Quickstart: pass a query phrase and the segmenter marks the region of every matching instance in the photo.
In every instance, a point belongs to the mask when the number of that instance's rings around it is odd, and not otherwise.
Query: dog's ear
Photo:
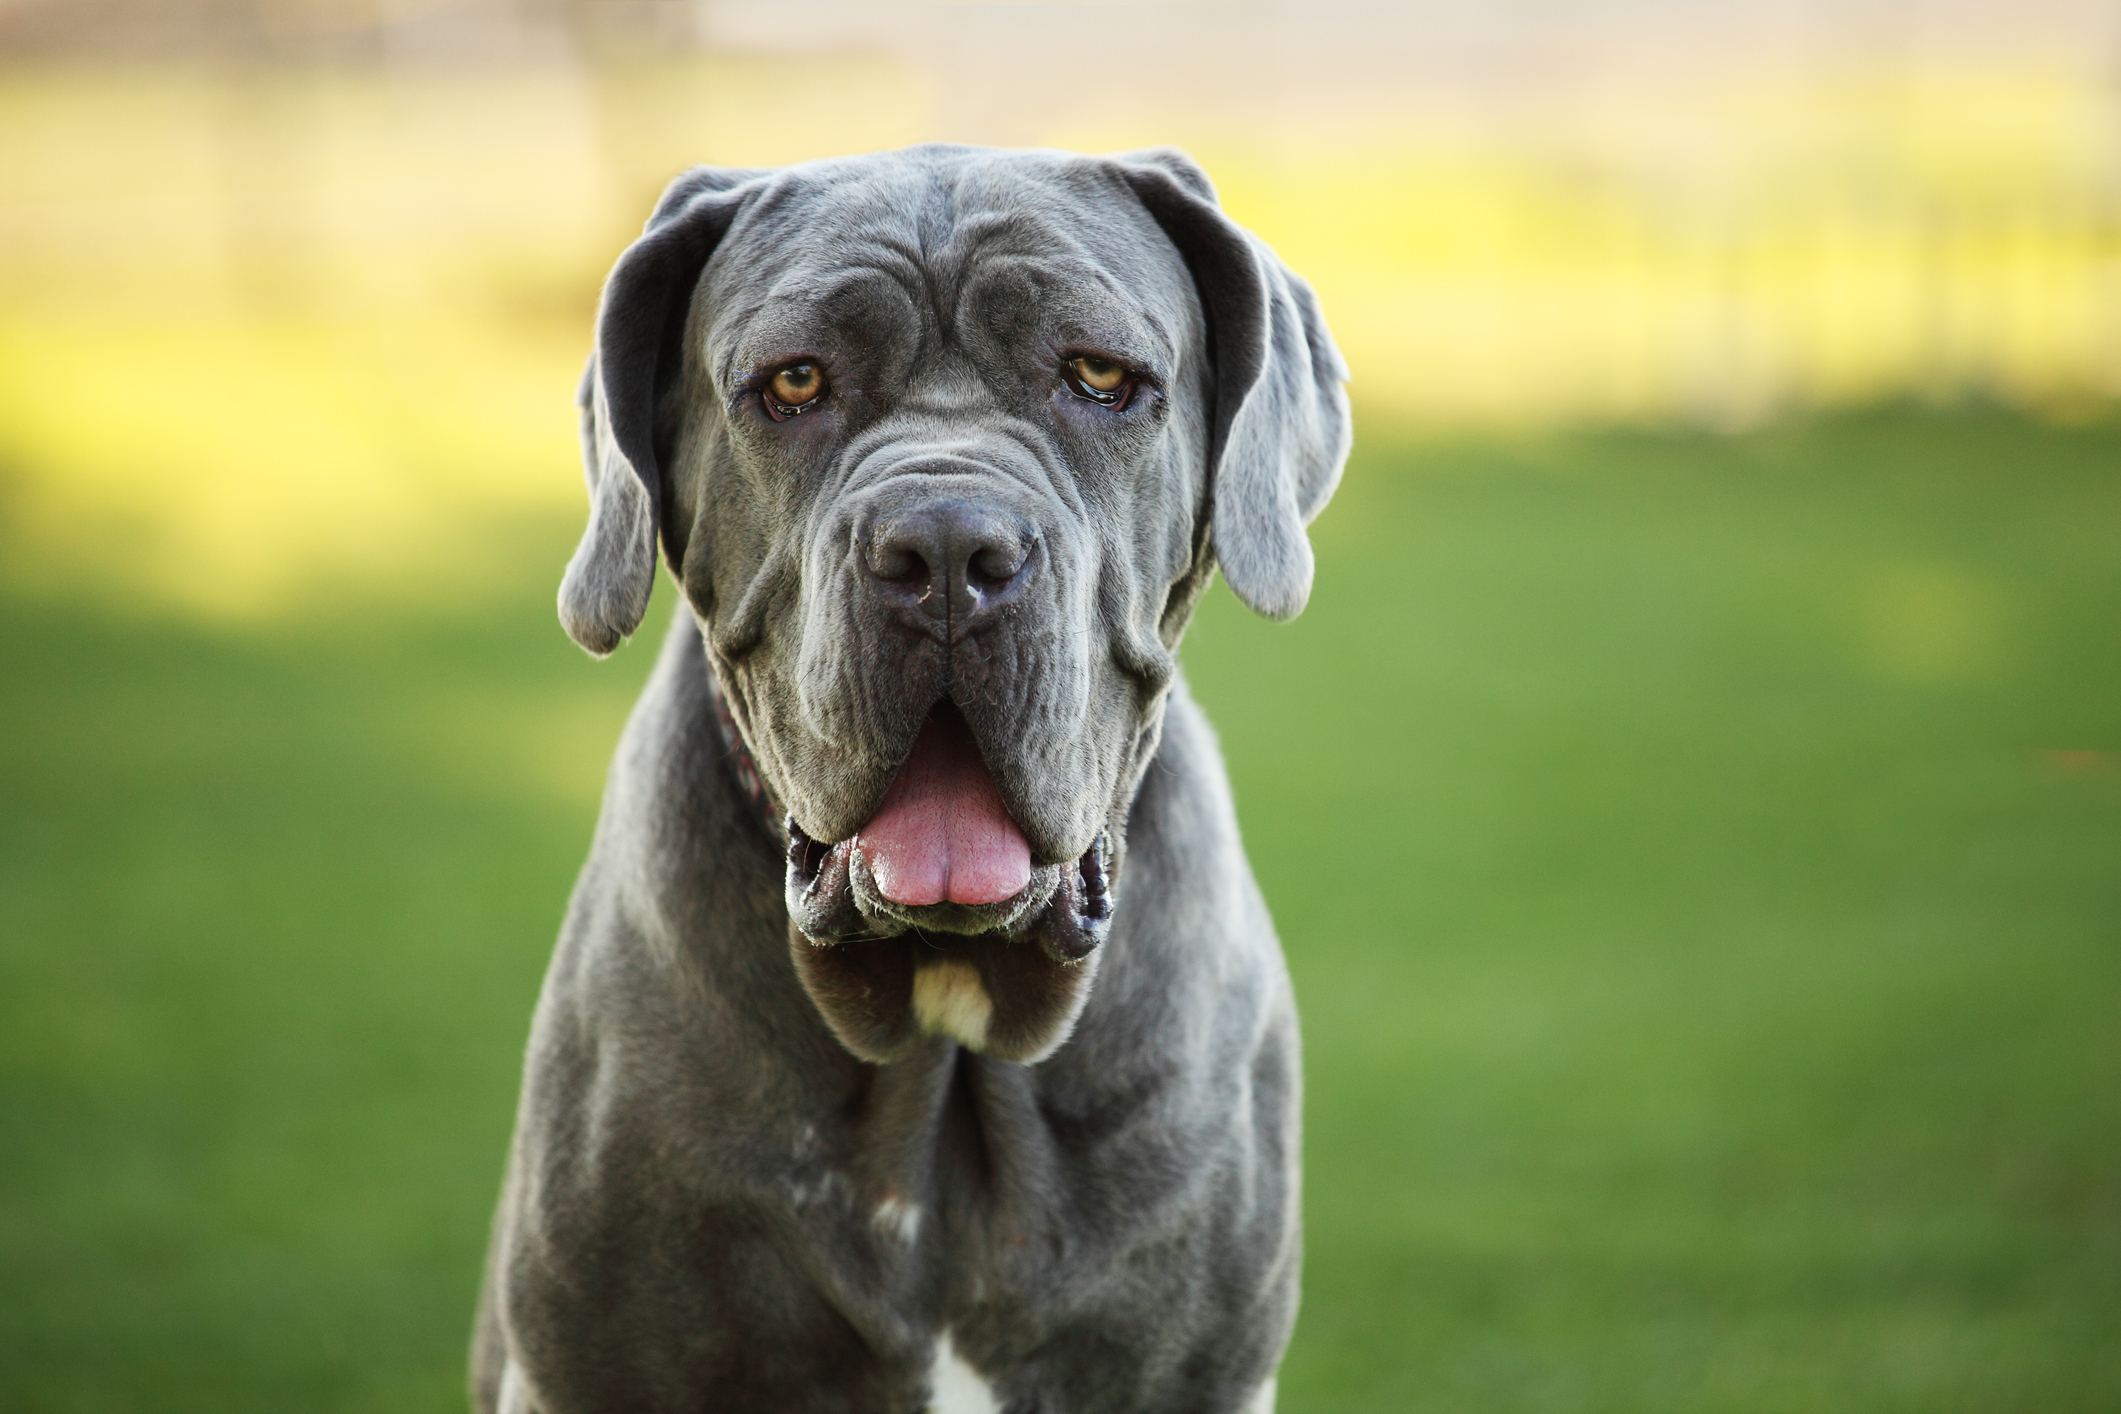
[[[1350,412],[1343,382],[1348,375],[1307,283],[1286,268],[1270,248],[1230,220],[1220,209],[1212,183],[1199,166],[1174,149],[1157,149],[1114,157],[1121,175],[1178,248],[1194,278],[1206,314],[1215,390],[1210,426],[1210,537],[1217,560],[1236,597],[1269,619],[1286,620],[1302,611],[1311,589],[1314,562],[1304,527],[1323,508],[1339,480],[1350,444]]]
[[[670,184],[640,236],[620,257],[604,283],[591,353],[578,392],[581,443],[591,504],[589,526],[563,577],[558,597],[559,615],[570,637],[595,656],[606,656],[640,626],[655,580],[662,485],[654,437],[657,405],[681,366],[687,303],[707,260],[763,172],[697,167]]]

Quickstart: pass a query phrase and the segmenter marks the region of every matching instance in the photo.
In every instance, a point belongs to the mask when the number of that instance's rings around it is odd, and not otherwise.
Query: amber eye
[[[826,385],[822,370],[813,363],[803,362],[790,365],[776,372],[769,381],[766,391],[767,408],[779,419],[805,412],[821,397]]]
[[[1071,383],[1079,394],[1106,406],[1116,406],[1124,402],[1131,387],[1132,375],[1126,366],[1115,361],[1086,354],[1069,360],[1066,369]]]
[[[1086,388],[1094,392],[1110,394],[1116,393],[1126,380],[1126,370],[1123,365],[1110,360],[1086,355],[1072,360],[1070,365]]]

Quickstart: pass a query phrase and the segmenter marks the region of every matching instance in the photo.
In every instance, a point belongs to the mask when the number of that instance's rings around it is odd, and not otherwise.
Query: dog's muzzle
[[[939,1035],[1001,1060],[1032,1064],[1052,1054],[1070,1035],[1087,1000],[1113,914],[1109,848],[1103,835],[1075,862],[1039,867],[1016,896],[992,904],[941,903],[913,908],[885,898],[855,838],[830,844],[812,839],[790,817],[785,888],[791,926],[791,950],[799,977],[835,1035],[858,1057],[881,1065],[910,1056]]]

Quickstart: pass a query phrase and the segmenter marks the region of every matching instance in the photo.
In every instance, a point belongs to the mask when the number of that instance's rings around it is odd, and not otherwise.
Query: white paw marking
[[[919,1205],[894,1195],[879,1203],[872,1215],[872,1222],[881,1231],[894,1234],[902,1244],[910,1245],[916,1237],[922,1217],[922,1211]]]
[[[938,1338],[929,1377],[930,1391],[927,1414],[1000,1414],[1001,1405],[985,1380],[954,1352],[949,1331],[945,1330]]]
[[[1240,1414],[1274,1414],[1276,1399],[1276,1377],[1270,1375],[1258,1388],[1242,1410]]]
[[[972,965],[952,958],[925,964],[916,971],[913,983],[913,1005],[918,1022],[927,1033],[950,1036],[976,1052],[984,1048],[994,1006]]]

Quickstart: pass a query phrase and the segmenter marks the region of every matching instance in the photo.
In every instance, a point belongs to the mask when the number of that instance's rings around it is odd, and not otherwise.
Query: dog
[[[1271,620],[1300,612],[1314,576],[1306,528],[1338,483],[1350,439],[1345,369],[1308,286],[1222,211],[1207,175],[1175,150],[1097,157],[937,145],[769,170],[694,169],[675,180],[605,282],[579,404],[591,517],[558,595],[566,631],[600,657],[640,627],[662,557],[685,599],[617,749],[597,828],[538,1003],[471,1353],[477,1410],[1090,1414],[1270,1411],[1299,1282],[1299,1041],[1282,951],[1244,854],[1215,737],[1187,692],[1174,655],[1212,573]]]

